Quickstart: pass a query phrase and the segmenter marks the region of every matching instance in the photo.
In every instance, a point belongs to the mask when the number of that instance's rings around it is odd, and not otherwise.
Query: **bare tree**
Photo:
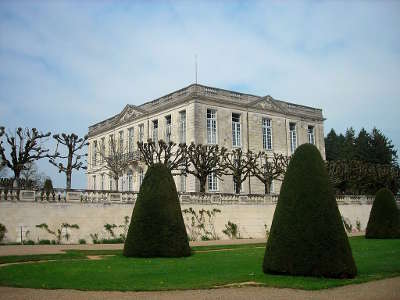
[[[6,163],[4,162],[3,161],[1,157],[0,158],[0,178],[3,178],[8,176],[8,168],[6,167]]]
[[[27,164],[43,158],[51,158],[52,156],[48,154],[49,150],[43,147],[43,139],[49,137],[51,133],[49,132],[44,134],[40,132],[35,128],[29,129],[30,128],[23,129],[20,127],[17,129],[15,134],[5,132],[5,127],[0,127],[0,153],[3,163],[5,163],[7,167],[13,171],[14,175],[14,180],[18,185],[18,180],[20,177],[22,171],[27,168]],[[3,138],[4,136],[10,148],[10,158],[7,158],[6,154],[6,150],[3,145]]]
[[[180,170],[185,169],[187,164],[187,160],[186,156],[187,148],[186,144],[181,144],[177,145],[171,141],[167,143],[162,140],[158,140],[157,144],[150,139],[146,143],[140,142],[137,143],[141,156],[140,158],[144,161],[147,166],[151,166],[156,163],[160,163],[166,166],[171,172]],[[183,172],[178,172],[179,175]]]
[[[128,153],[127,149],[122,146],[116,142],[114,138],[110,138],[108,142],[108,153],[106,153],[104,145],[101,145],[101,148],[97,147],[96,150],[100,155],[101,161],[100,160],[101,165],[100,169],[104,169],[108,170],[110,176],[115,180],[116,184],[116,189],[118,192],[118,184],[119,178],[123,176],[124,172],[127,170],[130,165],[134,163],[132,156]],[[93,159],[96,160],[96,158]]]
[[[43,187],[46,176],[43,172],[39,172],[38,168],[35,162],[31,162],[26,164],[24,170],[21,171],[21,175],[22,185],[26,188],[35,188],[39,189]]]
[[[198,178],[200,182],[200,192],[205,192],[205,188],[208,175],[215,174],[219,179],[225,172],[224,160],[225,158],[227,149],[223,147],[221,148],[217,145],[208,146],[204,145],[191,143],[187,149],[187,156],[188,162],[186,165],[186,173],[191,174]]]
[[[243,152],[242,149],[238,148],[233,150],[232,152],[225,156],[224,166],[229,171],[225,174],[233,176],[234,190],[236,194],[240,193],[242,184],[247,178],[251,173],[251,168],[256,162],[257,157],[250,151],[246,153]]]
[[[251,171],[251,175],[257,178],[264,184],[265,190],[265,194],[269,194],[271,185],[274,180],[282,180],[287,168],[290,158],[281,154],[275,153],[270,157],[267,152],[259,152],[257,156],[256,160],[252,161],[250,167]]]
[[[58,168],[59,173],[64,172],[66,175],[66,189],[71,189],[71,179],[73,170],[87,169],[82,160],[84,158],[88,155],[79,153],[83,147],[88,145],[88,136],[86,135],[80,138],[75,134],[73,133],[69,135],[62,133],[53,135],[53,138],[57,141],[57,145],[56,152],[53,158],[50,159],[49,162]],[[67,149],[67,155],[61,155],[58,151],[58,145],[60,144],[64,145]],[[60,162],[58,164],[56,161],[57,157],[59,159],[67,159],[66,165]]]

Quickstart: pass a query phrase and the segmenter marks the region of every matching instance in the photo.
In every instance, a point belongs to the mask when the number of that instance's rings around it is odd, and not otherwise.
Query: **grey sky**
[[[198,54],[199,68],[199,83],[259,95],[270,95],[278,99],[322,108],[326,119],[325,132],[332,128],[341,133],[351,125],[358,131],[362,126],[369,130],[376,126],[392,139],[398,150],[400,143],[400,132],[398,124],[400,98],[400,2],[379,1],[345,2],[247,2],[225,1],[218,2],[194,1],[88,1],[84,2],[40,1],[0,1],[0,124],[12,129],[19,126],[36,127],[44,131],[86,133],[88,126],[120,112],[127,103],[137,105],[188,85],[194,82],[194,55]],[[56,186],[65,186],[64,176],[58,174],[53,166],[43,160],[39,167],[53,178]],[[73,187],[86,187],[85,173],[80,172],[72,177]]]

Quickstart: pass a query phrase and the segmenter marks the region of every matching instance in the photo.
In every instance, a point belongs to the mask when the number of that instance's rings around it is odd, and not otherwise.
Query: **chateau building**
[[[241,147],[243,151],[278,153],[290,156],[298,146],[304,143],[311,143],[316,145],[325,159],[325,152],[322,110],[278,100],[268,96],[256,96],[195,84],[189,86],[139,106],[128,105],[118,114],[108,119],[89,127],[88,167],[87,174],[87,188],[95,190],[115,190],[118,183],[118,191],[138,191],[147,167],[132,156],[132,164],[117,183],[109,175],[100,157],[99,148],[107,153],[109,141],[112,140],[129,154],[136,154],[138,141],[146,142],[150,138],[155,141],[161,139],[178,143],[212,145],[216,144],[230,150]],[[207,192],[234,193],[233,176],[224,176],[220,179],[209,175],[206,188]],[[198,179],[191,175],[175,176],[177,190],[183,192],[195,192],[200,190]],[[242,193],[251,194],[264,193],[264,186],[256,177],[248,177],[242,186]],[[271,188],[272,192],[279,192],[281,182],[275,181]]]

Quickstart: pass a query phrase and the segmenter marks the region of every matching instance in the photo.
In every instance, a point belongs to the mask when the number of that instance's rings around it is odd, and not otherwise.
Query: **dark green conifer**
[[[329,183],[327,171],[318,149],[310,144],[303,144],[296,150],[290,162],[282,185],[267,244],[264,258],[263,269],[265,273],[338,278],[353,278],[357,274],[357,270],[347,236],[344,229],[332,187]]]
[[[386,188],[381,188],[377,193],[371,210],[369,219],[368,224],[366,230],[366,238],[388,239],[393,238],[400,238],[400,218],[398,209],[395,201],[394,196],[390,190]]]
[[[156,164],[149,167],[142,184],[140,190],[132,215],[131,221],[124,247],[123,254],[128,257],[181,257],[190,255],[190,248],[176,188],[173,178],[169,170],[162,164]]]

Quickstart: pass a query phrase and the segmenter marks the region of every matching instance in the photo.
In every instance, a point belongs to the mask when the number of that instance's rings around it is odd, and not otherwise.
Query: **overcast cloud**
[[[263,96],[269,94],[275,98],[324,109],[326,134],[332,127],[339,133],[352,126],[358,131],[362,126],[370,131],[374,125],[391,138],[398,150],[400,145],[399,113],[400,101],[400,2],[379,1],[369,2],[292,2],[178,1],[86,1],[82,2],[42,1],[3,1],[0,5],[0,124],[12,129],[19,126],[35,127],[44,131],[86,134],[88,126],[120,112],[128,103],[137,105],[194,83],[194,55],[198,54],[199,68],[199,83]],[[45,161],[39,163],[40,169],[52,177],[56,187],[65,187],[65,177]],[[72,174],[73,187],[82,188],[86,186],[85,172]]]

